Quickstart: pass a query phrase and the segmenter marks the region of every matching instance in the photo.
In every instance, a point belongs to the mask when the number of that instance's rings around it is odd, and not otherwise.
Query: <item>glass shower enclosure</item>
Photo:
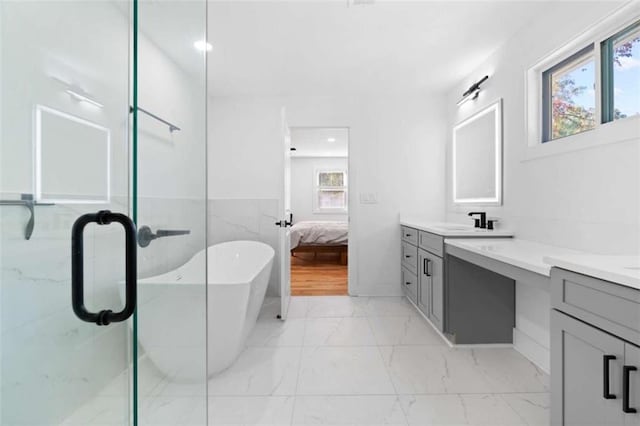
[[[206,49],[197,49],[206,38],[206,1],[99,1],[0,1],[0,350],[0,425],[151,425],[174,424],[205,425],[207,420],[206,313],[206,268],[189,282],[190,296],[182,299],[179,284],[140,283],[146,278],[170,271],[206,248]],[[171,318],[189,311],[188,329],[175,329]],[[136,296],[135,313],[126,310]]]

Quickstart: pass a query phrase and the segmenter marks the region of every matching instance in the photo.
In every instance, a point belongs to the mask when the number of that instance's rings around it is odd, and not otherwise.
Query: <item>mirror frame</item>
[[[502,97],[496,101],[455,125],[453,129],[452,154],[452,188],[453,204],[470,204],[496,206],[502,205],[502,196],[503,158],[503,137],[502,114]],[[456,134],[458,130],[484,116],[492,113],[494,114],[495,130],[495,193],[496,197],[480,198],[457,198],[456,177],[456,153],[457,147]]]
[[[33,160],[33,181],[35,202],[61,204],[108,204],[111,199],[111,132],[109,128],[100,125],[65,112],[49,107],[42,105],[36,104],[34,114],[34,123]],[[105,156],[106,160],[105,175],[106,179],[104,196],[92,198],[50,198],[43,195],[42,186],[42,117],[43,113],[60,117],[82,125],[90,127],[103,132],[105,135]]]

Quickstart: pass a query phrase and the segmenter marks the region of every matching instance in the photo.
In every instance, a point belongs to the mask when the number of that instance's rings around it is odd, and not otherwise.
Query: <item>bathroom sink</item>
[[[456,224],[448,224],[444,223],[446,224],[441,224],[433,225],[432,228],[437,231],[446,232],[460,232],[472,234],[479,233],[484,233],[489,234],[495,231],[491,229],[481,228],[476,228],[472,226],[468,225]]]
[[[487,229],[475,228],[472,224],[443,222],[428,222],[418,219],[413,220],[409,219],[401,218],[401,225],[406,227],[420,230],[445,237],[469,237],[473,238],[504,237],[512,237],[513,233],[503,229]]]
[[[434,226],[434,227],[445,230],[450,231],[469,231],[476,228],[471,228],[470,226],[460,225],[453,225],[443,224],[441,225]]]

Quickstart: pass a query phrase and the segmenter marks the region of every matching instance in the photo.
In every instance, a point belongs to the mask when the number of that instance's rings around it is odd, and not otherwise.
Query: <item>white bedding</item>
[[[348,242],[348,226],[347,222],[337,221],[300,221],[291,226],[291,250],[301,245],[346,245]]]

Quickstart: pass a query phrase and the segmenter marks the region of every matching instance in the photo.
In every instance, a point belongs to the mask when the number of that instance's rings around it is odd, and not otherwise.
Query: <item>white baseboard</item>
[[[513,331],[513,345],[514,349],[535,364],[535,365],[549,375],[550,369],[550,349],[545,347],[518,329],[514,328]]]

